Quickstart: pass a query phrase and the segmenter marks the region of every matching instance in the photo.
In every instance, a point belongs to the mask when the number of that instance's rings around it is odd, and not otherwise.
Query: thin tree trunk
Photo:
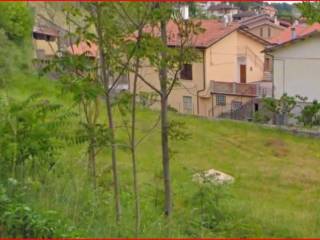
[[[132,107],[131,128],[131,148],[132,166],[132,170],[134,183],[133,186],[135,201],[135,227],[136,237],[137,237],[140,230],[140,204],[139,193],[138,182],[136,158],[136,130],[135,132],[136,124],[136,106],[137,84],[138,76],[137,74],[139,70],[140,60],[139,58],[136,59],[135,68],[135,73],[133,85]]]
[[[111,149],[112,165],[113,178],[114,192],[115,206],[116,218],[116,222],[119,223],[121,216],[120,193],[120,186],[118,177],[117,162],[116,154],[115,137],[115,133],[113,117],[111,102],[111,97],[109,91],[109,82],[110,84],[109,75],[105,72],[107,72],[107,68],[105,60],[105,55],[103,45],[103,36],[101,26],[102,28],[101,21],[101,10],[99,4],[97,4],[97,21],[96,28],[98,36],[99,52],[101,69],[102,81],[104,85],[105,91],[105,99],[108,121],[108,125],[110,132]]]
[[[94,189],[96,189],[96,157],[94,143],[94,139],[90,144],[88,149],[89,171],[90,176]]]
[[[167,67],[164,65],[160,68],[159,75],[161,91],[161,133],[162,155],[163,174],[164,186],[164,191],[165,195],[164,210],[165,216],[170,216],[172,209],[171,186],[170,166],[169,149],[169,143],[168,132],[169,128],[168,117],[167,112],[168,114],[167,92],[167,88],[168,72]],[[164,45],[167,46],[167,36],[166,27],[167,21],[162,20],[160,24],[161,32],[161,39]],[[165,61],[166,57],[166,53],[164,50],[161,54],[162,61]]]

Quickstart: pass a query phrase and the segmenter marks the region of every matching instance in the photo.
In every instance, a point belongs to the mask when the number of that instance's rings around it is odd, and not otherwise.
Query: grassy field
[[[159,128],[155,129],[138,147],[138,155],[139,185],[141,192],[142,218],[142,228],[141,237],[307,237],[320,237],[320,140],[292,135],[276,129],[268,129],[254,124],[228,121],[214,121],[171,113],[169,118],[185,122],[186,130],[190,135],[186,141],[175,141],[170,144],[174,153],[171,166],[174,198],[174,214],[171,220],[170,232],[163,228],[162,205],[161,154]],[[34,182],[30,182],[27,200],[35,208],[41,210],[52,209],[77,229],[82,237],[133,237],[133,214],[131,164],[129,151],[123,147],[118,151],[123,210],[123,218],[120,231],[116,229],[113,223],[113,213],[112,186],[110,165],[111,161],[107,149],[98,155],[98,180],[99,188],[95,194],[86,183],[86,163],[85,148],[81,146],[68,146],[61,154],[55,171],[48,173],[48,180],[44,185]],[[197,205],[197,196],[202,187],[192,182],[192,174],[212,168],[222,171],[235,177],[235,183],[223,190],[219,207],[223,220],[213,229],[196,223],[199,219],[199,205]],[[31,92],[40,90],[54,101],[59,101],[69,105],[70,99],[58,97],[54,82],[49,83],[44,79],[35,79],[31,81],[21,81],[10,89],[11,93],[22,98]],[[139,137],[143,136],[158,118],[158,112],[140,109],[138,116]],[[119,117],[117,123],[118,128],[117,134],[119,141],[126,142],[126,136]],[[213,216],[217,210],[213,210]]]

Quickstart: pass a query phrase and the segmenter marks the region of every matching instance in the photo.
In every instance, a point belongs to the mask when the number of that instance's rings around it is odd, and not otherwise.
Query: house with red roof
[[[184,64],[180,74],[179,83],[173,90],[169,98],[169,105],[182,113],[213,117],[218,117],[244,107],[262,93],[259,83],[263,82],[264,78],[264,59],[265,55],[262,51],[269,43],[269,42],[249,32],[238,23],[232,22],[226,25],[223,21],[212,20],[191,20],[199,22],[204,31],[198,35],[192,37],[192,46],[199,52],[200,60],[191,64]],[[178,47],[180,43],[178,28],[174,22],[169,22],[167,26],[168,44],[171,47]],[[141,67],[141,74],[155,86],[159,86],[159,78],[157,70],[147,64]],[[143,92],[149,92],[153,91],[146,85],[141,80],[138,84],[138,91]],[[130,75],[130,82],[133,78]]]
[[[267,14],[260,14],[258,15],[252,16],[239,21],[239,25],[240,24],[248,29],[247,30],[256,35],[267,40],[271,39],[279,35],[282,31],[286,30],[289,26],[278,20],[276,16],[272,17],[271,17]]]
[[[265,53],[273,59],[273,93],[275,98],[280,98],[285,93],[291,96],[299,95],[303,97],[308,97],[308,101],[320,100],[320,29],[320,23],[316,23],[312,25],[302,24],[295,25],[291,28],[284,31],[279,35],[275,37],[271,40],[273,45],[265,49]]]
[[[85,54],[87,56],[91,58],[97,58],[98,56],[98,46],[94,43],[87,42],[85,41],[81,41],[81,42],[70,45],[67,49],[67,52],[74,55],[81,55]]]
[[[54,56],[58,50],[58,41],[59,33],[57,30],[50,28],[46,26],[34,26],[33,29],[33,46],[35,51],[34,52],[34,58],[40,60],[47,60]]]

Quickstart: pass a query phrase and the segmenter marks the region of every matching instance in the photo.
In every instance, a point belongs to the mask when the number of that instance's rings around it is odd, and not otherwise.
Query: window
[[[192,108],[193,110],[192,103],[192,97],[190,96],[183,96],[183,112],[186,113],[192,113]]]
[[[226,104],[226,96],[221,94],[217,94],[219,95],[216,95],[216,105],[221,106],[225,106]]]
[[[192,80],[192,64],[184,64],[182,69],[180,73],[180,78],[186,80]]]
[[[272,28],[268,27],[268,37],[271,37],[271,29]]]
[[[33,38],[37,40],[53,41],[55,41],[55,37],[53,36],[51,36],[46,34],[35,32],[33,32]]]
[[[263,37],[263,28],[260,28],[260,37]]]

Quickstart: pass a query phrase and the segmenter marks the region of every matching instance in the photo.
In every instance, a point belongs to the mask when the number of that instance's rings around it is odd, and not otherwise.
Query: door
[[[246,65],[244,64],[240,64],[240,83],[246,83]]]

